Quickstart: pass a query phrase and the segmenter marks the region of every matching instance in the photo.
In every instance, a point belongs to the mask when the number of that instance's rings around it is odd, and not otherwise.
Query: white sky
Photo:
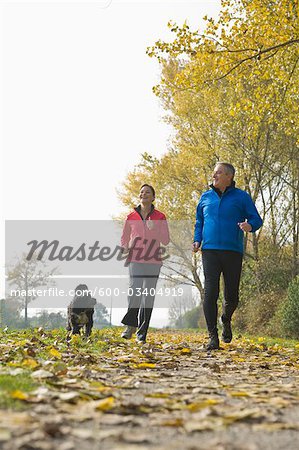
[[[151,88],[159,81],[159,66],[144,51],[158,39],[166,40],[172,38],[166,24],[170,19],[181,24],[186,20],[193,27],[201,26],[204,14],[216,16],[220,7],[220,0],[176,1],[112,1],[108,8],[106,1],[80,2],[35,0],[30,2],[0,1],[2,86],[1,97],[2,148],[3,153],[1,181],[4,195],[2,219],[107,219],[120,213],[121,208],[116,191],[128,173],[139,160],[140,154],[145,151],[158,156],[166,151],[171,130],[162,120],[163,112]],[[3,220],[0,229],[3,237]]]

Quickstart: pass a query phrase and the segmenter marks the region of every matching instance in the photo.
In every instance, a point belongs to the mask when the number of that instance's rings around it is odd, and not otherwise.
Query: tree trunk
[[[294,161],[294,174],[293,179],[294,187],[297,185],[298,190],[294,188],[292,198],[293,202],[293,225],[292,229],[293,245],[293,274],[295,278],[299,273],[299,159],[297,156],[297,160]]]

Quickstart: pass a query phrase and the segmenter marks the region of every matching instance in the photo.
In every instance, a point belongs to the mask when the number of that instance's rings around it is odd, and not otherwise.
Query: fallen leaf
[[[62,354],[56,349],[53,347],[51,348],[50,348],[49,352],[51,355],[52,356],[58,359],[61,359],[62,358]]]
[[[115,405],[115,401],[114,397],[111,396],[104,399],[100,400],[96,402],[96,410],[105,411],[107,411],[113,409]]]
[[[69,391],[71,392],[67,392],[59,393],[59,399],[63,401],[72,402],[80,397],[80,395],[79,393],[74,391]]]
[[[11,433],[8,429],[0,428],[0,442],[2,442],[7,441],[11,439]]]
[[[191,354],[192,353],[190,348],[184,348],[180,350],[180,353],[183,354]]]
[[[54,377],[54,374],[50,372],[43,369],[41,369],[34,372],[33,372],[31,376],[34,378],[38,378],[43,379],[50,378]]]
[[[243,391],[233,391],[229,392],[229,395],[233,397],[248,397],[252,396],[247,392]]]
[[[153,369],[151,368],[156,368],[156,364],[152,363],[138,363],[140,364],[135,364],[134,363],[133,368],[138,368],[142,369],[147,368]]]
[[[11,398],[21,400],[27,400],[29,396],[28,395],[28,394],[19,390],[15,390],[11,392],[10,395]]]
[[[212,399],[208,399],[197,402],[192,403],[188,405],[187,404],[187,409],[193,412],[199,411],[201,409],[205,408],[218,404],[222,402],[222,400],[215,399],[211,398]]]
[[[194,421],[196,420],[187,421],[184,423],[184,427],[187,432],[201,431],[210,430],[215,431],[213,430],[225,428],[224,427],[222,418],[214,418],[210,417],[208,418],[210,419]]]
[[[183,419],[179,418],[175,418],[173,419],[165,420],[160,422],[159,424],[162,426],[171,427],[179,427],[183,426]]]
[[[38,365],[39,367],[39,363],[35,360],[31,358],[26,358],[28,359],[24,359],[21,364],[24,368],[25,367],[33,369],[37,367]]]

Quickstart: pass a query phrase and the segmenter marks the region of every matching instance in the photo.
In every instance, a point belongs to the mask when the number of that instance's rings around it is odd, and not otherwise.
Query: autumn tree
[[[26,259],[26,255],[24,253],[21,258],[18,259],[14,266],[9,269],[7,280],[12,292],[13,289],[17,292],[14,298],[24,301],[24,310],[25,326],[28,326],[28,304],[36,298],[36,294],[34,294],[34,290],[41,287],[47,287],[52,286],[55,284],[52,277],[56,269],[48,270],[45,262],[40,261],[33,257],[29,260]],[[11,298],[11,295],[7,296]]]

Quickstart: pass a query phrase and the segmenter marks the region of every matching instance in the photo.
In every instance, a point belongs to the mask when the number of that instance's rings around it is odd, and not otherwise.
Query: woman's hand
[[[150,220],[147,220],[146,223],[147,227],[149,230],[153,230],[154,226],[154,221]]]
[[[129,253],[129,249],[126,245],[126,247],[122,247],[122,254],[125,255],[128,253]]]

